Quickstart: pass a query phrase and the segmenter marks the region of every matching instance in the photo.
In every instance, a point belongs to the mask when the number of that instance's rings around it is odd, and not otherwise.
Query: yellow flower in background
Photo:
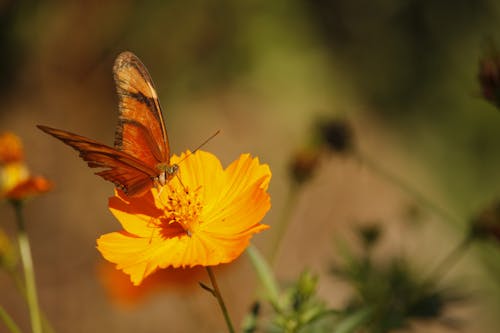
[[[233,261],[246,249],[253,234],[269,228],[260,222],[270,208],[270,198],[267,190],[272,173],[266,164],[260,164],[257,158],[253,158],[248,154],[243,154],[227,168],[223,169],[218,159],[208,152],[198,151],[193,154],[188,153],[172,157],[171,163],[179,164],[178,174],[159,190],[153,188],[142,197],[129,197],[117,190],[109,202],[109,207],[114,216],[119,220],[124,230],[103,235],[97,241],[97,247],[105,259],[116,264],[116,268],[129,275],[134,285],[139,285],[143,279],[160,268],[178,267],[211,266]]]
[[[30,196],[46,192],[51,189],[52,185],[49,181],[42,177],[36,176],[30,176],[28,169],[24,161],[24,155],[22,143],[18,136],[10,132],[0,133],[0,197],[16,200],[20,200]]]

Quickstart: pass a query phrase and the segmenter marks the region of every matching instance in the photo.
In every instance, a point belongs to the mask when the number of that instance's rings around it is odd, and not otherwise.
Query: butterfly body
[[[146,68],[138,58],[130,52],[123,52],[117,57],[113,69],[116,86],[119,99],[119,118],[115,133],[114,148],[80,135],[46,126],[38,125],[41,130],[53,136],[78,151],[81,158],[87,162],[89,167],[104,169],[95,173],[113,183],[127,194],[131,196],[140,196],[154,186],[165,185],[177,172],[178,166],[170,163],[170,148],[159,100],[151,78]]]
[[[155,179],[160,185],[164,186],[171,178],[177,174],[179,168],[177,164],[173,164],[169,165],[162,163],[161,163],[157,165],[157,169],[160,170],[160,174]]]

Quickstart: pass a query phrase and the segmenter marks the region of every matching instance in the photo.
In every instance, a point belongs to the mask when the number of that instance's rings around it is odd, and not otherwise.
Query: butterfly
[[[170,164],[170,151],[169,142],[158,97],[152,80],[146,68],[136,55],[127,51],[118,55],[115,61],[113,69],[114,77],[119,100],[119,120],[115,131],[114,148],[88,138],[70,132],[41,125],[36,125],[39,129],[53,136],[78,151],[81,158],[86,161],[89,167],[103,169],[95,174],[113,183],[126,194],[130,196],[140,196],[154,186],[164,185],[178,172],[178,164]]]

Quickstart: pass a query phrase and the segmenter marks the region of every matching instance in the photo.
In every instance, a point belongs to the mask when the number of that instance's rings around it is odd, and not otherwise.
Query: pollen
[[[165,204],[164,211],[165,219],[164,221],[170,225],[177,224],[183,228],[188,236],[191,236],[202,222],[200,219],[201,212],[203,207],[199,195],[201,187],[192,190],[188,188],[182,188],[169,185],[170,189]]]

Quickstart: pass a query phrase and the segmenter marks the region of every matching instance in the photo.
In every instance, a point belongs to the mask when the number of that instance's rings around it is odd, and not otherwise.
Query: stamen
[[[168,184],[170,190],[166,201],[164,210],[166,219],[166,223],[171,224],[177,223],[185,230],[186,234],[190,237],[201,221],[199,219],[202,207],[199,196],[199,188],[193,191],[186,187],[180,188]]]

